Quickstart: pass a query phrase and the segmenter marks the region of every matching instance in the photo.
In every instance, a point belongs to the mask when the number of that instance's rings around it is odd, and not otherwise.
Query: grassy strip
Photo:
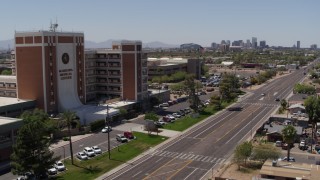
[[[56,179],[64,179],[73,180],[86,179],[86,180],[90,179],[94,179],[98,177],[116,167],[120,165],[137,156],[143,152],[156,145],[166,140],[168,138],[162,136],[143,134],[145,133],[134,132],[134,136],[138,138],[127,143],[122,145],[115,149],[111,150],[111,160],[108,159],[108,152],[101,155],[86,161],[80,161],[75,158],[74,165],[71,165],[71,161],[67,160],[64,162],[68,170],[55,178]]]
[[[215,110],[214,107],[209,105],[203,111],[199,112],[199,116],[195,118],[194,118],[189,115],[181,118],[177,120],[173,123],[169,123],[163,126],[164,129],[166,129],[178,131],[183,131],[187,129],[197,123],[218,112],[218,110]],[[223,103],[222,106],[224,108],[233,103],[233,102],[229,103]]]

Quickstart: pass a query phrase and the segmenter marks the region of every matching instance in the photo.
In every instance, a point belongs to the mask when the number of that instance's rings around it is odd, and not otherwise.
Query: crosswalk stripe
[[[183,159],[184,159],[184,157],[188,154],[184,154],[178,158]]]
[[[193,160],[193,157],[196,155],[192,154],[191,153],[191,157],[188,158],[191,159]]]
[[[157,155],[162,156],[167,152],[165,150],[164,152],[162,152],[159,154]]]
[[[194,161],[201,161],[201,159],[205,156],[201,156],[201,155]]]
[[[214,158],[214,159],[209,162],[213,163],[217,158]]]
[[[209,157],[208,156],[208,160],[207,158],[204,162],[208,162],[213,158]]]
[[[176,158],[179,158],[185,154],[179,153]]]
[[[200,161],[204,162],[210,157],[206,156],[205,157],[205,158]]]

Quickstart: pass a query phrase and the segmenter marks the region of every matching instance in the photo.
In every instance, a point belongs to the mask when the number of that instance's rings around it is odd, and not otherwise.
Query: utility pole
[[[109,105],[107,105],[107,115],[106,120],[108,129],[107,133],[108,137],[108,153],[109,161],[111,159],[110,144],[110,128],[109,130],[110,126],[109,122],[110,124],[109,117]]]

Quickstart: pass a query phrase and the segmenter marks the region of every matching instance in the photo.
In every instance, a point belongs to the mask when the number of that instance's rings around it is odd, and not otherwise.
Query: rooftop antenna
[[[52,23],[52,20],[50,23],[50,31],[52,32],[56,32],[58,25],[57,21],[56,19],[56,23]]]

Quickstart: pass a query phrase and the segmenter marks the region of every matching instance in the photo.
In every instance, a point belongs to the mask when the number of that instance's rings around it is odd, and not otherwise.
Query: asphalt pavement
[[[243,98],[233,106],[241,106],[243,111],[230,111],[224,110],[187,130],[183,134],[151,152],[145,154],[140,159],[133,163],[128,164],[127,167],[120,169],[112,174],[106,174],[99,179],[199,179],[210,177],[211,172],[218,170],[220,166],[228,161],[236,145],[243,141],[251,138],[256,130],[268,119],[271,114],[275,112],[280,105],[276,98],[285,99],[292,91],[293,85],[303,79],[303,70],[297,70],[291,74],[274,80],[270,82],[258,89],[253,91],[250,95]],[[263,97],[261,93],[267,93]]]

